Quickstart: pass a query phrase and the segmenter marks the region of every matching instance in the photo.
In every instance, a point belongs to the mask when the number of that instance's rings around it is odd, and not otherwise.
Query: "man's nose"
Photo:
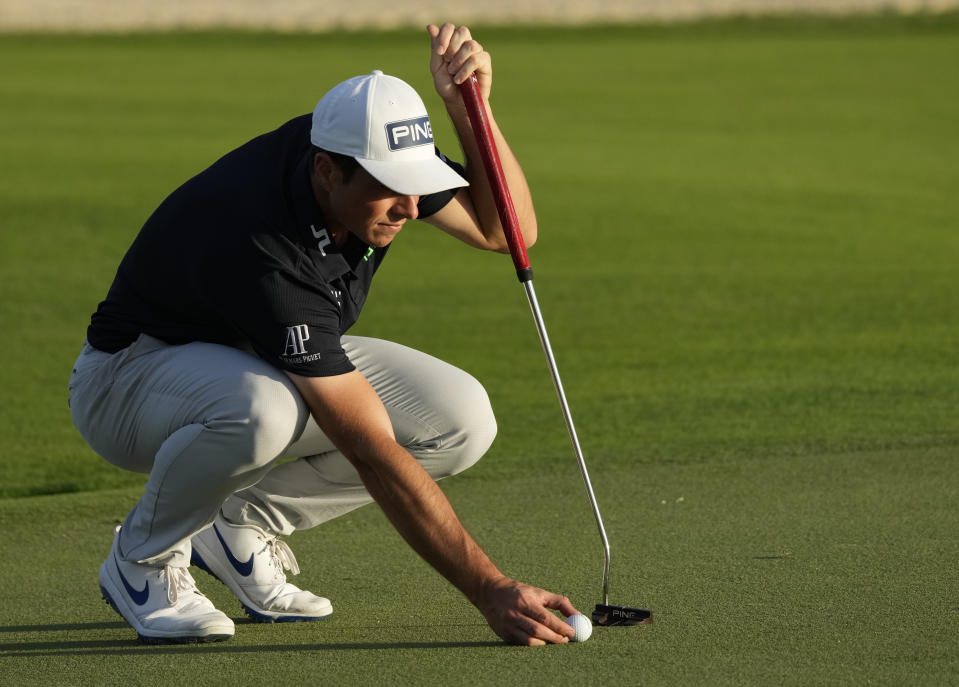
[[[418,218],[418,206],[419,196],[400,196],[393,208],[394,213],[404,218],[412,220]]]

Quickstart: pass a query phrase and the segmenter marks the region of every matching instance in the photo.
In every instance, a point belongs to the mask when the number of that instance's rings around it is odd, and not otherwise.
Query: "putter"
[[[477,77],[473,74],[459,87],[488,178],[517,275],[524,288],[575,454],[600,535],[604,552],[603,583],[603,602],[597,604],[591,615],[594,626],[628,626],[652,623],[652,610],[609,604],[610,546],[583,455],[533,286],[533,275],[519,223],[507,184],[479,88]]]

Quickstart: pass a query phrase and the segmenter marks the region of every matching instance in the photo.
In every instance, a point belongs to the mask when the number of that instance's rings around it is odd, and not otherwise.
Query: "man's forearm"
[[[447,103],[447,110],[456,130],[466,158],[466,176],[470,183],[469,190],[485,235],[491,239],[490,232],[503,235],[503,230],[479,149],[464,105],[460,103]],[[486,103],[488,119],[523,237],[527,246],[533,245],[537,237],[537,223],[531,193],[524,173],[493,117],[491,109]]]
[[[404,449],[394,442],[381,441],[376,445],[366,446],[365,450],[376,454],[372,459],[355,461],[356,466],[365,486],[396,529],[416,552],[463,593],[473,604],[478,604],[483,591],[490,583],[504,577],[461,524],[444,493],[423,468]]]
[[[323,377],[306,377],[290,374],[291,379],[306,401],[318,425],[357,470],[366,488],[394,526],[415,551],[468,597],[474,603],[478,603],[485,587],[503,576],[461,525],[444,494],[413,456],[396,442],[387,411],[369,382],[357,370],[342,375]]]

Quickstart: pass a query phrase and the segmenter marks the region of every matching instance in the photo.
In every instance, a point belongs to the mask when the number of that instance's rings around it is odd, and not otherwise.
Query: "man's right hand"
[[[574,629],[550,610],[557,610],[567,617],[579,612],[566,597],[504,577],[485,587],[473,602],[483,614],[492,629],[503,639],[512,644],[535,646],[550,643],[567,643],[574,635]]]
[[[489,99],[492,80],[491,57],[478,42],[473,39],[468,27],[447,23],[441,26],[431,25],[427,27],[431,42],[430,70],[433,75],[435,88],[440,97],[448,104],[453,103],[458,107],[461,102],[457,84],[464,82],[470,74],[476,74],[482,96],[485,100]]]

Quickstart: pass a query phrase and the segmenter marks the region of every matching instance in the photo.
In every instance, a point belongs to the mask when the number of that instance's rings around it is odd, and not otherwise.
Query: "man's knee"
[[[450,475],[461,472],[473,466],[484,456],[491,446],[497,433],[497,424],[491,408],[487,403],[487,412],[477,413],[475,420],[467,430],[466,442],[457,459],[450,466]]]
[[[497,422],[486,390],[479,382],[474,379],[469,406],[466,447],[463,457],[455,467],[454,474],[470,467],[478,461],[488,450],[494,441],[497,431]]]
[[[444,460],[437,467],[434,477],[441,478],[459,473],[474,465],[488,450],[494,441],[497,431],[497,424],[488,395],[484,387],[474,378],[464,373],[464,377],[457,385],[456,403],[445,409],[450,430],[438,439],[443,448]]]

